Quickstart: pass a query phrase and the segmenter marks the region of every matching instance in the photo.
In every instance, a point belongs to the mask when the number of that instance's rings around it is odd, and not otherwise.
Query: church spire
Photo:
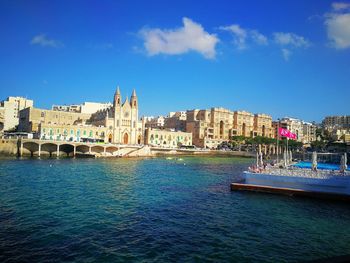
[[[133,90],[131,98],[132,97],[136,97],[136,92],[134,88]]]
[[[137,108],[138,105],[136,92],[134,88],[131,96],[131,101],[130,103],[132,108]]]
[[[113,103],[114,107],[122,105],[121,104],[121,98],[119,86],[118,85],[114,96],[114,101]]]

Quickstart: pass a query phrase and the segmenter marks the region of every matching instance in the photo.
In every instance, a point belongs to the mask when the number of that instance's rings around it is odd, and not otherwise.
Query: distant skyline
[[[116,86],[120,86],[123,100],[135,89],[138,95],[141,115],[165,115],[171,111],[216,107],[270,114],[275,119],[286,116],[320,122],[326,115],[350,115],[350,1],[274,1],[270,0],[254,1],[206,1],[199,2],[175,1],[1,1],[0,6],[0,27],[2,34],[0,45],[0,101],[10,96],[23,96],[34,100],[35,107],[50,108],[54,104],[70,104],[86,102],[112,102]]]

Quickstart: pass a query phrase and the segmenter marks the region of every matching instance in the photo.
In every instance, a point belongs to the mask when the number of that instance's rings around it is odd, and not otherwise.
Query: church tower
[[[114,127],[113,138],[113,142],[120,142],[121,138],[120,137],[121,122],[122,106],[121,100],[122,100],[119,87],[118,85],[115,93],[113,102],[114,114]]]
[[[120,108],[121,104],[121,98],[119,86],[117,86],[117,89],[114,96],[114,104],[113,104],[115,109],[119,106]]]
[[[132,139],[134,144],[138,143],[138,101],[135,89],[134,89],[132,93],[130,101],[131,109],[131,133]]]

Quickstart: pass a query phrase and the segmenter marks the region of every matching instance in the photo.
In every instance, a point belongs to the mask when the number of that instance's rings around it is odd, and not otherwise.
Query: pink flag
[[[281,128],[279,128],[279,135],[282,136],[295,140],[297,139],[297,135],[296,134],[291,132],[287,129]]]

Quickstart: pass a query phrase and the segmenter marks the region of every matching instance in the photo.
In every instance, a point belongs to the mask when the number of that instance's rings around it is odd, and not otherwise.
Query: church
[[[143,128],[142,121],[139,120],[138,111],[138,100],[135,89],[133,91],[129,101],[127,96],[122,104],[122,97],[118,86],[114,95],[113,106],[107,109],[99,111],[91,115],[91,124],[95,126],[102,126],[106,127],[106,134],[107,142],[111,143],[130,144],[143,144]]]

